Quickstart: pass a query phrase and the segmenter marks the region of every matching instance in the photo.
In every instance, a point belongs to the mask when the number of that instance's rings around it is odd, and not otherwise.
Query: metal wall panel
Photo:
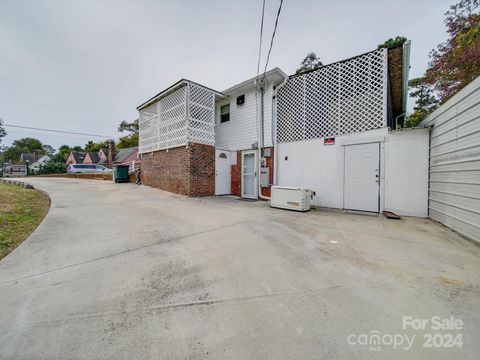
[[[429,216],[462,234],[480,243],[480,76],[463,89],[434,112],[424,121],[424,125],[432,126],[430,137],[429,206]]]

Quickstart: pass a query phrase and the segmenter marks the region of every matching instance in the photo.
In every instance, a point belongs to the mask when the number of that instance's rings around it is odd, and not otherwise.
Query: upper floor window
[[[226,122],[230,120],[230,106],[228,103],[227,105],[221,106],[220,109],[220,122],[222,123]]]

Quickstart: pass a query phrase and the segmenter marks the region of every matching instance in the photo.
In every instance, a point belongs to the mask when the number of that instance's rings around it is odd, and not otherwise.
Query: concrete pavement
[[[231,197],[187,198],[147,187],[101,181],[57,178],[28,178],[28,182],[48,193],[52,199],[52,208],[42,224],[22,245],[0,262],[0,359],[349,359],[353,358],[404,359],[477,359],[480,352],[480,248],[442,226],[425,219],[408,218],[397,221],[325,210],[298,213],[269,208],[266,202],[244,202]],[[441,331],[402,329],[402,316],[430,319],[434,316],[462,319],[462,329]],[[463,347],[424,348],[424,333],[462,334]],[[383,336],[380,346],[362,345],[363,334],[370,335],[415,335],[412,347],[405,350],[405,343],[396,349]]]

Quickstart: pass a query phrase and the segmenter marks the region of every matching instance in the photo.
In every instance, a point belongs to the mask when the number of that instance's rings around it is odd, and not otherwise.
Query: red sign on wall
[[[325,138],[324,141],[324,145],[334,145],[335,143],[335,138]]]

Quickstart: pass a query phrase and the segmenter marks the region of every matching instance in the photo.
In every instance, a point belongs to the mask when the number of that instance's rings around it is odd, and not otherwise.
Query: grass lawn
[[[47,195],[39,191],[32,189],[27,189],[14,185],[0,182],[0,259],[6,256],[18,246],[22,241],[26,239],[29,235],[40,223],[48,212],[50,205],[50,200]]]

